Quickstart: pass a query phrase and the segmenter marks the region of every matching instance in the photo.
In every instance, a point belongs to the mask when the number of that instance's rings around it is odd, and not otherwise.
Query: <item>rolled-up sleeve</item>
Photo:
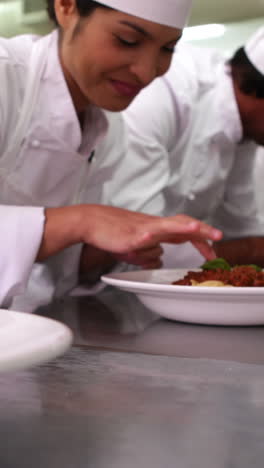
[[[45,219],[44,209],[40,207],[30,207],[8,206],[0,205],[0,217],[1,221],[0,238],[0,272],[1,276],[0,287],[0,302],[1,306],[6,307],[10,304],[12,297],[23,292],[27,284],[42,239]]]

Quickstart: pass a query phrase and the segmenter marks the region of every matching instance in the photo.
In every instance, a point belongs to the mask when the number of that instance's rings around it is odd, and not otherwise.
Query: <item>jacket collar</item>
[[[59,38],[58,31],[56,30],[42,39],[43,43],[43,48],[49,47],[49,51],[47,55],[47,63],[42,77],[44,86],[46,85],[46,89],[49,96],[50,108],[49,113],[54,131],[58,132],[57,135],[60,136],[60,132],[63,131],[62,138],[66,135],[69,139],[72,146],[77,152],[82,145],[83,141],[83,137],[78,118],[62,69],[60,62],[58,50],[58,42]],[[90,127],[92,138],[96,141],[101,134],[105,134],[108,128],[108,121],[104,111],[95,106],[90,105],[86,112],[85,119],[84,133],[89,133]]]

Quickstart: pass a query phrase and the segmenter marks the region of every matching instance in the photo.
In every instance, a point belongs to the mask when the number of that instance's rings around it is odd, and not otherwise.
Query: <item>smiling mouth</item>
[[[116,80],[110,80],[112,85],[119,95],[127,97],[134,97],[139,93],[142,88],[141,86],[128,84],[128,83]]]

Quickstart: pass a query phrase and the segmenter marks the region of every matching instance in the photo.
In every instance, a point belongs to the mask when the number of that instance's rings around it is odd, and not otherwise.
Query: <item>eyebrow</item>
[[[138,25],[132,22],[123,20],[119,22],[121,23],[120,24],[128,26],[132,28],[133,29],[146,37],[151,38],[149,39],[154,39],[154,37],[148,32],[144,29]],[[177,43],[182,36],[182,34],[179,34],[181,35],[177,38],[173,40],[172,40],[168,42],[173,42],[176,41]]]
[[[123,20],[124,21],[120,21],[120,25],[121,24],[128,26],[132,28],[143,35],[150,38],[153,38],[153,36],[145,30],[136,24],[135,23]]]

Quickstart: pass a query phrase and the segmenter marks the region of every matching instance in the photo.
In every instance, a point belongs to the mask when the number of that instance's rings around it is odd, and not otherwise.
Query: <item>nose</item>
[[[136,58],[134,62],[131,64],[130,69],[139,82],[144,86],[145,86],[152,82],[155,78],[161,74],[159,70],[160,70],[160,62],[159,58],[155,55],[146,54],[142,54]]]

